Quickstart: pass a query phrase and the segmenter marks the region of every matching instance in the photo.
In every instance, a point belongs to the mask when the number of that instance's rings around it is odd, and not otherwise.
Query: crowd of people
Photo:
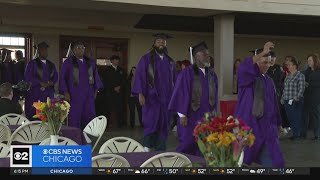
[[[65,100],[70,102],[71,108],[68,118],[68,125],[83,129],[90,120],[97,116],[97,111],[107,116],[108,120],[108,126],[126,127],[126,121],[123,115],[125,98],[127,98],[130,112],[130,128],[135,126],[135,112],[137,108],[139,123],[144,131],[143,147],[145,151],[165,151],[169,132],[172,127],[176,125],[179,144],[176,150],[179,152],[196,155],[201,155],[193,134],[193,130],[205,113],[218,110],[218,78],[214,71],[214,61],[205,42],[196,44],[190,48],[190,60],[176,61],[170,57],[167,48],[167,40],[173,37],[163,33],[154,34],[155,39],[149,52],[143,55],[136,66],[131,68],[129,75],[118,65],[121,59],[117,54],[110,57],[111,64],[100,75],[95,61],[84,54],[86,48],[83,42],[78,41],[71,43],[69,54],[58,72],[54,63],[47,58],[49,45],[44,42],[38,43],[36,57],[26,64],[20,52],[16,52],[17,63],[13,63],[7,55],[8,50],[2,51],[2,56],[6,55],[2,61],[1,66],[0,106],[0,115],[11,112],[21,114],[22,110],[14,97],[16,93],[11,86],[22,80],[31,83],[31,87],[25,98],[25,113],[27,118],[31,120],[36,111],[32,106],[33,102],[44,101],[48,98],[55,98],[54,93],[55,85],[58,85],[59,92]],[[308,128],[311,121],[314,131],[314,139],[318,140],[320,136],[320,95],[318,94],[320,86],[320,65],[318,55],[314,54],[308,56],[308,69],[300,72],[298,68],[299,63],[295,57],[287,56],[283,66],[276,64],[275,45],[271,42],[267,42],[263,48],[252,50],[253,55],[242,61],[238,59],[234,60],[233,77],[233,94],[238,94],[238,101],[234,115],[244,120],[253,129],[256,139],[254,146],[245,150],[244,163],[250,165],[253,161],[268,167],[284,167],[284,162],[279,141],[279,134],[292,129],[291,141],[307,137]],[[96,96],[105,108],[96,107]]]

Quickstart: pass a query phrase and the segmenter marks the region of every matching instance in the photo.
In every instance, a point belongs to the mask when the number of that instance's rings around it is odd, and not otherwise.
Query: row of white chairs
[[[2,120],[0,124],[0,142],[7,142],[8,145],[15,141],[24,144],[39,144],[41,143],[46,144],[50,144],[50,139],[48,139],[50,135],[48,126],[40,121],[30,121],[26,119],[22,120],[23,116],[15,114],[5,114],[7,115],[1,116]],[[89,122],[82,132],[86,140],[87,144],[92,144],[92,140],[88,137],[90,136],[97,138],[92,147],[92,152],[96,148],[106,128],[107,124],[107,120],[105,116],[98,116]],[[64,137],[60,137],[59,144],[63,145],[70,144],[75,144],[74,140]],[[20,125],[12,134],[10,129],[7,125]]]
[[[186,156],[180,153],[174,152],[165,152],[156,155],[146,160],[140,167],[192,167],[192,163],[190,159]],[[122,156],[117,154],[100,154],[98,155],[93,157],[92,160],[92,167],[130,167],[130,163]]]

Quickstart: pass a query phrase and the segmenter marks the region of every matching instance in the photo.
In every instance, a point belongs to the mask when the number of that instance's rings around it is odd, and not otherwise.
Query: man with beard
[[[142,107],[142,119],[144,130],[144,140],[143,144],[145,148],[145,151],[150,151],[150,148],[155,148],[156,151],[162,150],[166,150],[166,143],[168,135],[168,131],[170,128],[170,121],[172,118],[171,112],[168,110],[168,106],[174,85],[176,72],[174,61],[168,55],[166,45],[166,40],[172,37],[164,33],[154,34],[156,38],[151,50],[141,58],[137,66],[134,84],[132,88],[132,93],[137,96]]]
[[[194,64],[185,68],[185,69],[181,71],[177,79],[171,100],[169,104],[169,109],[178,113],[179,117],[177,127],[179,141],[179,145],[176,150],[178,152],[200,156],[201,154],[197,144],[193,135],[194,128],[203,117],[206,112],[215,111],[217,110],[218,94],[218,80],[216,75],[210,67],[210,60],[208,48],[205,42],[202,42],[192,48],[192,55],[194,60]]]
[[[64,95],[66,100],[70,103],[71,107],[70,112],[68,118],[68,125],[74,127],[84,129],[89,122],[96,117],[95,106],[95,98],[97,94],[98,90],[104,88],[100,79],[95,61],[84,55],[85,51],[85,47],[83,42],[77,41],[71,44],[71,50],[72,54],[63,62],[60,72],[59,87],[60,92]]]
[[[48,49],[49,45],[45,42],[42,42],[37,45],[38,50],[38,54],[37,54],[35,59],[31,60],[27,65],[24,76],[27,82],[31,83],[31,87],[26,96],[25,103],[25,107],[26,117],[31,121],[37,110],[33,107],[33,103],[39,100],[43,102],[47,101],[47,97],[54,98],[54,85],[58,79],[58,74],[54,63],[47,59],[48,55]]]
[[[243,120],[248,126],[252,128],[256,139],[252,147],[247,147],[244,152],[244,163],[249,165],[253,162],[260,164],[264,167],[278,167],[276,168],[284,167],[284,161],[279,142],[279,133],[283,131],[281,124],[281,118],[278,105],[275,86],[272,79],[266,74],[271,62],[270,50],[275,47],[272,42],[266,42],[263,49],[257,49],[253,51],[254,56],[246,58],[239,66],[237,77],[238,77],[238,100],[235,112],[235,117]]]

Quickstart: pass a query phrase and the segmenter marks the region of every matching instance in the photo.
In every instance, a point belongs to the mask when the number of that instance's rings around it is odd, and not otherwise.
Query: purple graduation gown
[[[85,60],[81,61],[77,58],[77,62],[79,66],[79,82],[78,86],[74,85],[73,78],[73,67],[72,58],[70,57],[63,62],[60,72],[59,87],[60,92],[63,94],[66,92],[69,92],[71,99],[71,106],[68,118],[68,125],[74,127],[83,129],[90,121],[96,117],[95,106],[95,100],[94,93],[103,87],[102,83],[97,70],[96,61],[90,59],[91,66],[94,80],[94,84],[92,85],[89,84],[88,68]]]
[[[25,73],[25,79],[26,81],[31,83],[31,87],[29,91],[27,93],[25,101],[25,109],[26,117],[30,120],[32,120],[33,115],[35,115],[35,108],[33,107],[33,103],[38,101],[39,100],[43,102],[46,102],[47,97],[54,98],[54,87],[50,87],[46,88],[43,92],[40,88],[41,88],[40,82],[46,82],[50,81],[49,67],[48,62],[46,63],[41,62],[41,63],[43,70],[43,78],[41,81],[37,76],[37,64],[36,60],[31,60],[27,65]],[[54,84],[58,81],[58,76],[56,68],[54,64],[53,65],[53,78],[52,80]]]
[[[267,75],[263,76],[260,72],[258,65],[253,63],[252,57],[250,57],[240,64],[238,71],[238,100],[234,115],[238,118],[242,119],[247,125],[253,128],[253,132],[256,138],[254,145],[245,149],[244,158],[244,163],[249,165],[253,162],[260,163],[258,158],[259,154],[265,144],[271,160],[272,160],[272,167],[284,167],[284,161],[282,153],[280,147],[278,136],[278,128],[281,124],[281,117],[279,111],[276,97],[276,93],[274,84],[271,78]],[[265,86],[264,111],[264,114],[261,119],[257,120],[252,114],[252,109],[254,98],[255,81],[257,77],[262,78]]]
[[[209,103],[209,87],[208,80],[199,68],[199,74],[201,82],[202,95],[200,101],[200,108],[196,111],[191,110],[191,104],[193,88],[194,74],[193,66],[189,66],[181,71],[178,76],[176,82],[172,97],[169,105],[169,109],[175,112],[178,112],[182,114],[187,116],[188,120],[187,126],[183,127],[180,123],[180,118],[178,117],[177,127],[177,131],[179,140],[179,145],[176,149],[177,152],[185,153],[200,156],[201,154],[197,144],[196,139],[193,135],[194,128],[203,117],[206,112],[213,111],[217,111],[217,105],[218,99],[216,99],[212,107]],[[210,71],[209,75],[212,76],[215,83],[216,93],[215,97],[218,97],[218,80],[216,74],[212,71]]]
[[[143,94],[145,98],[145,104],[142,108],[142,120],[144,128],[144,137],[154,133],[159,133],[161,140],[166,141],[170,127],[170,121],[172,117],[172,113],[168,110],[168,106],[173,89],[175,77],[176,72],[174,63],[170,62],[167,56],[164,56],[163,61],[158,54],[155,57],[155,71],[154,86],[152,89],[148,83],[147,74],[148,76],[148,68],[150,60],[151,54],[147,52],[140,60],[137,66],[134,84],[132,90],[132,94],[138,96],[139,92]]]

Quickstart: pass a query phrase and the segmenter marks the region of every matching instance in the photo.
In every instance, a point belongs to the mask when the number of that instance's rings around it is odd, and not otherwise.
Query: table
[[[59,135],[60,133],[60,136],[66,137],[73,140],[78,144],[80,145],[84,145],[87,144],[86,140],[81,129],[73,127],[66,126],[62,126]],[[21,125],[10,125],[9,127],[11,131],[12,132],[13,132]]]
[[[145,161],[153,156],[165,152],[163,151],[156,151],[152,152],[143,152],[125,153],[116,153],[127,159],[130,164],[131,167],[140,167]],[[183,154],[185,155],[190,159],[193,164],[198,164],[202,166],[205,165],[205,161],[203,157],[196,156],[187,154]],[[10,167],[10,158],[0,158],[0,167]]]

